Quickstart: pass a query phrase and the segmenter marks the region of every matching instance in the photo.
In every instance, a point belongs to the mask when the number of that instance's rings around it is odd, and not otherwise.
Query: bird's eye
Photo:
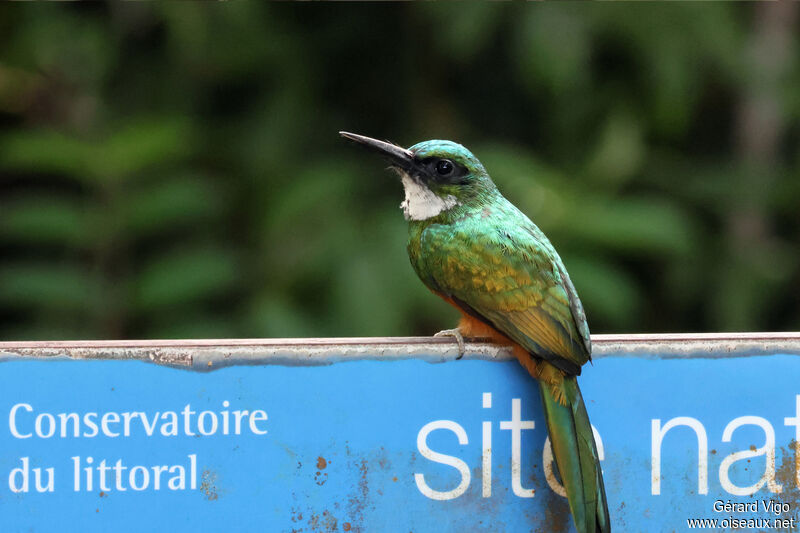
[[[440,159],[436,164],[436,170],[438,174],[442,176],[446,176],[452,173],[454,169],[454,164],[450,160],[444,159]]]

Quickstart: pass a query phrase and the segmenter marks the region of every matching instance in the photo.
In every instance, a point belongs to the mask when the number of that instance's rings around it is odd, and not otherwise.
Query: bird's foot
[[[449,329],[440,331],[433,336],[436,337],[454,337],[458,343],[459,349],[459,356],[455,359],[459,360],[464,356],[465,352],[465,345],[464,338],[459,328]]]

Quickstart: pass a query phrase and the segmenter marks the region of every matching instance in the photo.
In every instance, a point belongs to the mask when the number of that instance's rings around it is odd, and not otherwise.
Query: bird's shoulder
[[[497,291],[533,286],[543,288],[560,284],[559,258],[550,242],[531,220],[511,204],[489,205],[471,211],[447,224],[431,224],[418,232],[418,244],[419,254],[425,257],[430,267],[454,282],[479,283],[475,276],[483,278],[489,282],[488,292],[496,292],[493,288],[497,284]]]

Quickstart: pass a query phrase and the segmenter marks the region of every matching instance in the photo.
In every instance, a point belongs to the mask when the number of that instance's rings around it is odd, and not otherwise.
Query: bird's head
[[[431,140],[421,142],[407,149],[384,141],[346,132],[339,132],[342,136],[377,152],[389,160],[392,169],[396,170],[400,176],[405,190],[405,199],[401,206],[407,219],[412,220],[425,220],[462,206],[479,205],[484,197],[497,190],[481,163],[471,152],[461,145],[448,140]]]

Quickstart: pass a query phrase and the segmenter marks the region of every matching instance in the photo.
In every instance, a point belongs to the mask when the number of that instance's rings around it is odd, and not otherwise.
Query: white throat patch
[[[400,205],[406,219],[409,220],[419,221],[434,217],[458,204],[456,197],[449,195],[444,198],[438,196],[423,184],[416,181],[407,174],[403,172],[400,173],[405,192],[405,199]]]

